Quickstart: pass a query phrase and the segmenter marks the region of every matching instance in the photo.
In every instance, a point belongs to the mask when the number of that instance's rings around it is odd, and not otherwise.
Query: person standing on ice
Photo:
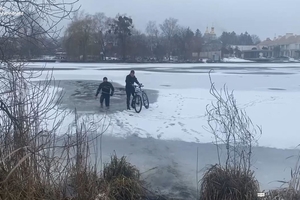
[[[127,109],[130,110],[130,99],[131,95],[134,96],[135,89],[134,87],[134,83],[137,83],[139,86],[140,84],[139,82],[135,76],[135,71],[133,70],[131,70],[130,75],[129,73],[126,77],[126,81],[125,79],[126,84],[125,88],[127,97]],[[134,107],[132,103],[131,102],[131,107]]]
[[[107,77],[105,77],[104,76],[103,81],[99,86],[96,93],[95,98],[97,98],[97,97],[101,90],[102,90],[100,98],[100,104],[102,109],[103,107],[103,101],[105,100],[106,109],[107,108],[109,108],[110,104],[110,96],[113,96],[114,90],[114,89],[113,85],[109,82],[107,81]]]

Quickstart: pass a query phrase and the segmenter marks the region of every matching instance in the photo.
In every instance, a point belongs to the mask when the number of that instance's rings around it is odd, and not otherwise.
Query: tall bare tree
[[[39,2],[31,1],[18,1],[2,0],[0,3],[0,7],[2,11],[2,15],[0,17],[0,31],[2,40],[5,41],[9,40],[12,41],[20,41],[25,40],[35,44],[39,42],[36,41],[42,42],[41,35],[46,36],[49,38],[55,39],[59,35],[60,31],[57,26],[61,21],[66,19],[74,10],[74,4],[79,0],[75,0],[72,2],[66,3],[62,1],[57,1],[47,0]],[[0,45],[0,60],[5,60],[12,59],[10,56],[9,58],[4,50],[3,52],[3,45]]]
[[[129,46],[130,52],[129,52],[133,59],[138,58],[139,58],[139,60],[143,59],[149,55],[150,55],[150,48],[148,48],[147,43],[147,39],[146,35],[141,33],[141,32],[137,30],[133,30],[132,32],[132,36],[130,38],[128,46]]]
[[[261,40],[258,35],[252,34],[251,37],[253,44],[257,45],[258,44],[262,41]]]
[[[89,15],[84,13],[80,13],[80,15],[76,15],[74,19],[68,27],[65,33],[65,47],[68,57],[72,59],[73,60],[79,60],[86,61],[88,53],[88,43],[90,42],[92,34],[93,29],[92,24],[92,17]]]
[[[69,25],[65,32],[65,36],[64,41],[65,48],[70,59],[75,60],[79,59],[85,61],[87,60],[87,56],[89,55],[93,57],[93,59],[102,59],[104,51],[105,41],[105,33],[109,30],[109,26],[107,22],[108,20],[104,13],[97,13],[93,15],[87,14],[83,12],[76,14],[73,21]]]
[[[154,55],[154,51],[157,47],[159,44],[159,30],[155,21],[149,21],[146,28],[146,32],[148,37],[148,41],[150,50],[151,50],[152,56]]]
[[[162,33],[162,35],[166,38],[167,42],[168,55],[169,59],[170,60],[172,52],[174,49],[174,37],[176,33],[177,33],[179,28],[178,21],[177,19],[173,18],[167,18],[169,19],[165,19],[165,20],[160,26]]]

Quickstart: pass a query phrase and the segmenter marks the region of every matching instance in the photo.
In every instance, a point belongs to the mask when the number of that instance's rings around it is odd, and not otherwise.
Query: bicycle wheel
[[[134,110],[135,108],[136,113],[140,113],[142,109],[142,97],[139,95],[135,95],[133,98],[134,106]]]
[[[144,106],[147,110],[149,107],[149,100],[147,95],[143,90],[142,92],[142,97]]]

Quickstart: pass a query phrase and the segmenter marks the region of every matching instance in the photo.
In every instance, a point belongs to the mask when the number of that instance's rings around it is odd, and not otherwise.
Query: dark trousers
[[[108,94],[104,94],[102,93],[100,97],[100,103],[102,107],[104,99],[105,101],[106,108],[107,107],[109,107],[110,101],[110,95]]]
[[[131,107],[130,106],[130,99],[131,95],[134,96],[134,88],[126,88],[127,102],[127,108]]]

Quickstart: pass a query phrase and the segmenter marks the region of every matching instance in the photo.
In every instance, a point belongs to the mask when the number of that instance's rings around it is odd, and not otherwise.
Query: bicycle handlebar
[[[132,85],[136,88],[137,87],[142,88],[140,87],[144,87],[144,85],[142,84],[138,85]]]

